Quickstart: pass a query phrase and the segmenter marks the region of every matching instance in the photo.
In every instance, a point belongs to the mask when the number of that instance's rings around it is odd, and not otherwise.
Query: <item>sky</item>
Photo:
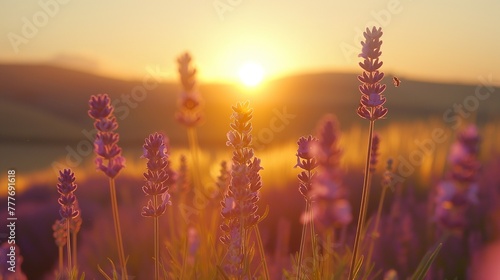
[[[102,75],[128,79],[139,79],[147,74],[148,69],[156,69],[167,79],[176,79],[176,57],[187,50],[191,53],[201,81],[224,82],[237,80],[239,69],[249,61],[262,66],[266,80],[294,74],[331,71],[360,72],[358,55],[364,27],[376,25],[382,27],[384,32],[382,49],[383,71],[399,77],[440,82],[479,84],[482,77],[500,86],[500,1],[472,0],[457,1],[437,0],[383,0],[363,1],[313,0],[309,1],[291,0],[103,0],[1,0],[0,5],[0,63],[48,63],[82,70]]]

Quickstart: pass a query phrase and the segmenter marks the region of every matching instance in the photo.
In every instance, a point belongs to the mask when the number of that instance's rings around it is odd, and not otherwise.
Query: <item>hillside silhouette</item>
[[[180,87],[177,83],[162,81],[150,75],[141,80],[127,81],[46,65],[0,65],[0,149],[13,158],[24,158],[14,153],[24,151],[21,146],[37,147],[41,145],[52,147],[52,151],[46,150],[45,156],[53,154],[53,158],[65,153],[64,147],[88,138],[83,130],[92,131],[92,122],[87,115],[89,97],[94,94],[108,93],[114,102],[121,138],[120,145],[140,147],[145,137],[156,130],[168,135],[172,146],[188,146],[185,128],[178,124],[174,119]],[[230,107],[240,101],[250,101],[254,111],[254,132],[257,138],[259,132],[273,127],[276,117],[284,126],[278,133],[273,133],[270,145],[281,143],[312,132],[318,119],[326,113],[335,113],[343,127],[353,124],[367,125],[355,113],[359,100],[357,73],[314,73],[285,77],[269,81],[252,90],[237,84],[227,84],[199,83],[199,90],[205,101],[205,121],[198,131],[201,147],[224,146],[229,125]],[[392,85],[392,76],[388,73],[384,79],[387,84],[386,97],[389,110],[388,119],[377,122],[378,127],[395,120],[401,121],[418,119],[424,121],[430,118],[443,119],[444,113],[474,99],[474,95],[477,85],[442,84],[410,80],[399,76],[403,83],[397,88]],[[477,110],[467,112],[466,122],[476,120],[479,124],[498,119],[499,89],[495,90],[486,101],[478,100]],[[449,116],[459,117],[458,113],[452,112]],[[19,149],[11,149],[15,145]]]

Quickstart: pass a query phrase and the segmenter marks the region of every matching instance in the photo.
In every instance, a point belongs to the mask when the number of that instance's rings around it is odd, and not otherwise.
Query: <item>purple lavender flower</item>
[[[379,70],[383,63],[379,58],[381,54],[380,48],[382,43],[380,39],[383,33],[380,28],[373,27],[370,31],[368,27],[363,34],[365,38],[365,42],[361,42],[362,46],[362,52],[358,55],[365,60],[359,64],[364,71],[362,75],[358,76],[358,80],[362,83],[359,87],[359,89],[362,94],[359,106],[357,112],[360,117],[373,121],[384,117],[387,113],[387,109],[383,107],[386,100],[382,93],[385,91],[386,85],[380,83],[385,74]]]
[[[380,48],[382,44],[381,37],[383,33],[380,28],[373,27],[370,31],[368,27],[363,34],[366,41],[361,41],[362,47],[362,51],[359,55],[364,61],[359,63],[364,72],[358,76],[358,80],[362,83],[359,87],[361,94],[361,99],[357,112],[359,116],[370,121],[369,126],[369,139],[367,161],[365,168],[360,210],[357,224],[352,256],[349,272],[349,279],[356,278],[355,271],[355,266],[358,261],[358,255],[360,248],[361,234],[365,225],[366,215],[368,205],[370,189],[370,159],[372,151],[371,147],[375,121],[384,117],[388,111],[384,106],[386,99],[382,93],[385,91],[386,85],[380,83],[385,74],[379,70],[383,63],[379,58],[381,54]]]
[[[58,202],[61,206],[60,210],[60,214],[63,219],[70,219],[76,217],[79,213],[75,206],[76,201],[76,197],[73,192],[77,189],[77,185],[74,183],[75,181],[74,173],[69,169],[65,169],[64,171],[59,171],[60,176],[58,177],[59,182],[57,185],[57,189],[60,195]]]
[[[476,125],[470,125],[460,132],[456,141],[452,145],[448,160],[452,167],[451,173],[451,177],[455,180],[466,183],[476,181],[477,174],[481,165],[478,160],[480,138]]]
[[[478,158],[480,137],[476,127],[472,125],[466,128],[458,134],[456,141],[452,144],[450,154],[448,160],[451,167],[447,179],[443,180],[437,186],[435,200],[435,219],[442,228],[460,232],[471,222],[467,220],[466,213],[470,207],[479,203],[478,195],[479,189],[477,181],[477,177],[480,166]]]
[[[328,114],[322,118],[318,125],[316,134],[319,140],[313,144],[313,153],[318,162],[317,174],[314,179],[310,193],[313,200],[312,207],[313,219],[319,231],[323,231],[330,227],[342,227],[348,224],[352,221],[352,213],[350,204],[346,198],[347,192],[342,182],[340,167],[340,163],[342,152],[339,143],[341,133],[337,119],[334,115]],[[306,222],[312,217],[305,212],[303,221]]]
[[[168,190],[171,182],[169,182],[168,165],[169,165],[165,138],[162,134],[154,133],[145,139],[145,143],[143,146],[144,152],[143,157],[147,159],[147,172],[143,174],[146,181],[142,189],[146,195],[153,196],[161,195],[162,202],[159,206],[154,205],[153,201],[149,199],[147,206],[143,207],[142,215],[146,217],[156,217],[162,215],[165,211],[167,205],[171,204]]]
[[[227,134],[227,145],[233,147],[232,164],[228,189],[221,203],[221,214],[224,220],[220,227],[223,233],[219,241],[228,246],[228,252],[225,260],[224,269],[227,275],[231,277],[240,277],[243,271],[242,266],[243,257],[248,253],[244,249],[243,243],[247,234],[247,230],[258,223],[260,217],[257,213],[258,208],[257,203],[259,200],[259,192],[262,186],[261,179],[259,172],[262,168],[260,165],[260,159],[254,157],[254,153],[251,147],[252,135],[251,137],[252,126],[250,122],[252,118],[252,110],[247,102],[245,103],[239,103],[233,107],[232,121],[230,125],[231,129]],[[220,184],[224,184],[223,180],[228,180],[222,176]]]
[[[203,119],[202,109],[203,101],[200,95],[196,89],[196,69],[191,67],[191,61],[192,59],[189,53],[185,53],[177,58],[180,79],[183,90],[178,101],[178,110],[175,116],[178,122],[188,127],[194,127],[200,125]]]
[[[58,247],[62,247],[66,245],[67,239],[67,235],[66,226],[65,222],[61,219],[57,219],[53,225],[52,227],[53,231],[53,235],[55,242]]]
[[[118,127],[118,123],[113,115],[113,109],[108,95],[106,94],[92,95],[89,104],[90,108],[88,112],[89,116],[94,119],[94,127],[98,130],[94,143],[95,151],[98,156],[95,161],[98,169],[104,172],[108,177],[113,178],[116,176],[125,165],[125,158],[121,156],[122,149],[116,144],[119,140],[119,135],[114,132]]]
[[[58,192],[60,195],[58,202],[61,206],[59,211],[60,215],[64,221],[65,225],[66,236],[67,258],[67,268],[69,272],[69,278],[72,278],[72,272],[71,272],[74,268],[72,262],[73,255],[71,252],[71,248],[72,246],[70,237],[72,220],[79,215],[79,210],[77,210],[77,206],[76,197],[74,193],[78,186],[75,183],[75,177],[73,172],[69,169],[62,170],[64,171],[59,171],[60,176],[58,178],[59,183],[56,185]],[[55,242],[58,242],[57,237]],[[59,249],[63,248],[60,245]],[[59,236],[62,234],[58,234]]]
[[[302,137],[297,141],[298,146],[297,155],[297,163],[294,167],[299,167],[304,170],[298,175],[299,183],[299,192],[303,195],[306,200],[310,200],[310,192],[312,188],[312,185],[315,174],[312,170],[317,167],[318,163],[314,157],[313,148],[314,144],[319,140],[310,135],[307,137]]]

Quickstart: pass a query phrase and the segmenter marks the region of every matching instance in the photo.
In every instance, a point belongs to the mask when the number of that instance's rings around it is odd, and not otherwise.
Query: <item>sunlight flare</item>
[[[247,86],[252,87],[256,86],[262,82],[264,74],[264,71],[260,64],[249,62],[242,66],[239,72],[239,76],[242,83]]]

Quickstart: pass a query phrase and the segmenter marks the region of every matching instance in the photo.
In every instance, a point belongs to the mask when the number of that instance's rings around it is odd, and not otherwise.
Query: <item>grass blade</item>
[[[412,275],[411,279],[414,280],[423,280],[427,273],[430,267],[436,258],[443,244],[441,241],[437,246],[433,249],[428,250],[417,268],[416,272]]]

